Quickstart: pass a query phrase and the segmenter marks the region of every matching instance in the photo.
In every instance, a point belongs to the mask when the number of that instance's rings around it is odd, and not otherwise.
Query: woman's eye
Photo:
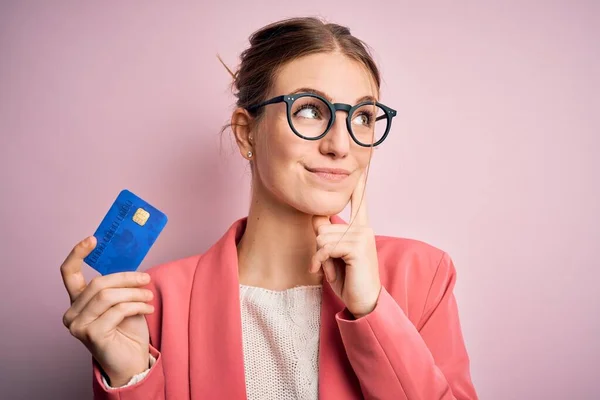
[[[317,119],[319,118],[321,114],[318,108],[312,105],[304,105],[294,113],[295,118],[296,117],[310,119]]]
[[[298,111],[298,112],[296,115],[302,118],[306,118],[313,119],[318,117],[316,110],[312,109],[305,108]]]
[[[364,114],[359,114],[361,115],[356,116],[353,121],[354,124],[365,125],[369,125],[370,119],[368,115]]]

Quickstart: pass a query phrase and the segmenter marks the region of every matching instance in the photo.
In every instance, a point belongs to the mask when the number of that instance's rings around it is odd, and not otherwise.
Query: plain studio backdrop
[[[600,390],[600,309],[599,298],[600,176],[600,89],[599,2],[590,1],[438,2],[432,5],[405,1],[349,2],[296,2],[292,1],[150,2],[3,1],[0,6],[0,251],[3,272],[0,281],[0,391],[2,399],[91,399],[91,356],[62,326],[62,316],[69,305],[58,268],[74,244],[92,234],[119,191],[126,187],[167,213],[170,221],[140,269],[204,251],[248,208],[250,171],[232,144],[229,130],[221,137],[218,131],[228,121],[235,100],[229,89],[231,78],[215,57],[217,53],[234,68],[251,32],[270,22],[291,16],[314,15],[345,25],[373,47],[383,74],[382,101],[399,111],[390,136],[376,152],[367,192],[371,222],[376,233],[420,239],[446,250],[454,260],[458,275],[456,294],[475,384],[482,399],[593,399]],[[86,265],[85,275],[90,279],[97,274]]]

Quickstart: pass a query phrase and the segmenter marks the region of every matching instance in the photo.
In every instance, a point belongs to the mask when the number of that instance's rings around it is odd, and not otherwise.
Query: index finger
[[[368,218],[366,201],[365,196],[366,198],[366,173],[367,172],[363,171],[352,194],[351,199],[351,221],[356,221],[357,224],[362,225],[368,225]]]
[[[85,278],[82,272],[82,264],[85,257],[92,252],[96,244],[96,240],[94,236],[90,236],[79,243],[74,247],[63,263],[60,268],[61,273],[65,287],[70,298],[72,304],[86,286]]]

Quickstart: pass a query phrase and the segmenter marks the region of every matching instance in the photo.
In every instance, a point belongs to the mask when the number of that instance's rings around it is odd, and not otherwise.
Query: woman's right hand
[[[124,272],[95,277],[87,285],[82,272],[83,259],[95,248],[96,240],[93,235],[76,245],[61,266],[61,274],[72,304],[63,317],[63,322],[70,332],[86,346],[108,377],[112,387],[123,386],[135,375],[149,369],[149,331],[144,315],[154,312],[154,307],[146,302],[151,300],[153,296],[152,290],[140,288],[150,282],[150,275],[140,272]]]

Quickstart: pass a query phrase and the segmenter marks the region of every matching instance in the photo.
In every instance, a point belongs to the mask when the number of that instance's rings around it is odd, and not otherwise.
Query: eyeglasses
[[[287,111],[287,119],[290,127],[295,134],[301,138],[308,140],[319,140],[327,134],[335,122],[337,110],[347,112],[346,124],[349,133],[355,143],[363,147],[372,147],[380,145],[386,138],[391,128],[392,118],[396,115],[396,111],[376,101],[365,101],[353,106],[342,103],[332,103],[320,95],[313,93],[298,93],[296,94],[278,96],[264,102],[247,108],[248,112],[254,112],[260,108],[270,104],[285,102]]]

